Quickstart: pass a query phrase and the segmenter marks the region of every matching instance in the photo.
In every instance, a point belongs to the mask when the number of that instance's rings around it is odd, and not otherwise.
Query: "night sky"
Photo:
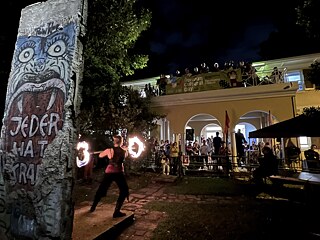
[[[144,32],[136,44],[139,53],[143,53],[149,55],[150,60],[146,69],[137,71],[135,75],[129,78],[134,79],[157,76],[163,73],[167,74],[174,73],[178,68],[181,72],[186,67],[192,68],[204,62],[211,67],[216,61],[222,66],[225,61],[256,61],[261,60],[259,54],[260,44],[268,38],[271,32],[275,32],[296,20],[295,9],[299,0],[294,0],[286,2],[273,0],[265,1],[249,1],[229,0],[219,1],[197,0],[139,0],[142,5],[150,9],[153,15],[150,29]],[[2,2],[2,9],[9,14],[9,19],[2,14],[1,19],[3,24],[0,36],[0,55],[11,58],[14,48],[20,16],[21,8],[39,1],[29,0],[16,0]],[[1,64],[0,70],[8,70],[8,64]],[[0,61],[4,63],[4,57]]]
[[[285,2],[272,0],[266,1],[218,1],[196,0],[191,1],[183,0],[145,0],[146,5],[153,13],[152,25],[148,32],[143,33],[142,37],[137,44],[146,53],[150,55],[149,68],[137,72],[133,78],[146,77],[150,77],[162,73],[174,73],[177,68],[181,71],[186,67],[191,67],[198,66],[203,62],[210,66],[217,62],[221,65],[226,61],[255,61],[260,60],[259,51],[261,42],[267,40],[271,32],[277,32],[279,27],[285,28],[286,26],[295,21],[295,9],[298,1]]]

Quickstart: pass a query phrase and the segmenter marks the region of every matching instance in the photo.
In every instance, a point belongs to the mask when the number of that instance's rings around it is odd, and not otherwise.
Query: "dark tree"
[[[259,53],[263,60],[275,59],[295,56],[314,53],[320,51],[320,47],[318,39],[314,37],[320,33],[319,27],[316,27],[319,22],[320,17],[316,20],[316,15],[315,13],[318,8],[316,8],[319,3],[319,0],[308,0],[297,7],[297,1],[287,2],[285,10],[281,16],[275,19],[275,26],[277,27],[277,31],[272,32],[267,40],[260,44],[260,49]],[[310,8],[311,4],[313,8]]]
[[[84,73],[82,85],[82,99],[81,112],[79,116],[80,122],[80,132],[100,136],[107,133],[112,134],[117,130],[121,129],[125,129],[130,132],[138,131],[141,132],[148,132],[153,126],[153,121],[158,115],[150,111],[150,98],[141,98],[139,92],[130,88],[121,86],[120,80],[124,77],[133,74],[136,69],[141,69],[147,66],[148,57],[144,55],[134,54],[134,50],[135,44],[141,33],[149,28],[151,19],[151,13],[137,5],[137,0],[128,1],[108,0],[95,0],[89,1],[87,34],[85,39],[84,56]]]
[[[297,24],[303,28],[307,34],[309,38],[314,39],[320,39],[320,17],[319,13],[320,5],[320,1],[318,0],[303,0],[298,6],[296,9],[297,17]]]

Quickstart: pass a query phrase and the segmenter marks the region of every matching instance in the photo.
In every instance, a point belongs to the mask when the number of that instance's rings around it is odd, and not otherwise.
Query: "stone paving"
[[[127,212],[134,213],[135,220],[130,225],[126,227],[116,239],[117,240],[131,239],[134,240],[147,240],[151,239],[155,230],[160,222],[166,219],[167,215],[165,212],[151,211],[143,207],[149,202],[158,201],[186,203],[203,204],[207,203],[214,204],[224,204],[222,205],[244,202],[248,201],[248,196],[225,196],[203,195],[190,195],[168,194],[164,191],[167,185],[166,183],[171,183],[178,179],[168,176],[160,176],[150,182],[147,187],[134,191],[130,189],[130,200],[125,202],[122,209]],[[84,207],[88,210],[92,201],[82,202],[77,207]],[[260,194],[254,197],[260,199],[266,199],[272,197],[267,194],[263,195]],[[118,195],[118,189],[113,187],[110,191],[111,195]],[[109,204],[101,203],[101,208],[103,208]],[[111,209],[114,209],[114,203],[112,203]],[[87,188],[92,188],[92,186]]]
[[[134,240],[147,240],[152,238],[153,232],[161,221],[165,219],[167,213],[155,211],[150,211],[146,209],[143,209],[143,206],[149,202],[154,201],[177,202],[193,203],[197,204],[206,203],[234,203],[234,201],[245,201],[245,198],[241,197],[230,197],[212,196],[200,195],[202,196],[188,195],[168,194],[164,193],[165,185],[160,183],[151,183],[145,188],[141,189],[136,192],[130,194],[130,201],[125,203],[123,206],[123,210],[133,211],[134,213],[135,219],[134,223],[124,230],[117,240],[123,240],[127,239]]]

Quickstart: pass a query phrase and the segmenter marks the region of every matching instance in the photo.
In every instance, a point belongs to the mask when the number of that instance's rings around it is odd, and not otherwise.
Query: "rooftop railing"
[[[155,95],[170,95],[174,94],[196,92],[222,89],[240,87],[246,87],[270,84],[282,83],[285,82],[284,74],[278,70],[272,72],[268,75],[263,76],[258,74],[256,71],[249,72],[245,72],[238,68],[239,69],[223,70],[212,72],[202,73],[194,75],[189,74],[185,74],[181,76],[164,76],[158,79],[157,84],[157,89],[153,88],[145,89],[146,93],[151,93]]]

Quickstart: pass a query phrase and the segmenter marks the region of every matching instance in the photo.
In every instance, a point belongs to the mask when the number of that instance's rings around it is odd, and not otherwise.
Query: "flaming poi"
[[[89,144],[87,142],[83,141],[77,144],[77,149],[78,151],[76,159],[77,166],[80,168],[88,164],[90,160],[90,154],[88,150],[89,148]]]
[[[141,154],[143,150],[144,152],[144,145],[142,141],[136,136],[129,138],[128,145],[128,151],[132,158],[138,158]]]

